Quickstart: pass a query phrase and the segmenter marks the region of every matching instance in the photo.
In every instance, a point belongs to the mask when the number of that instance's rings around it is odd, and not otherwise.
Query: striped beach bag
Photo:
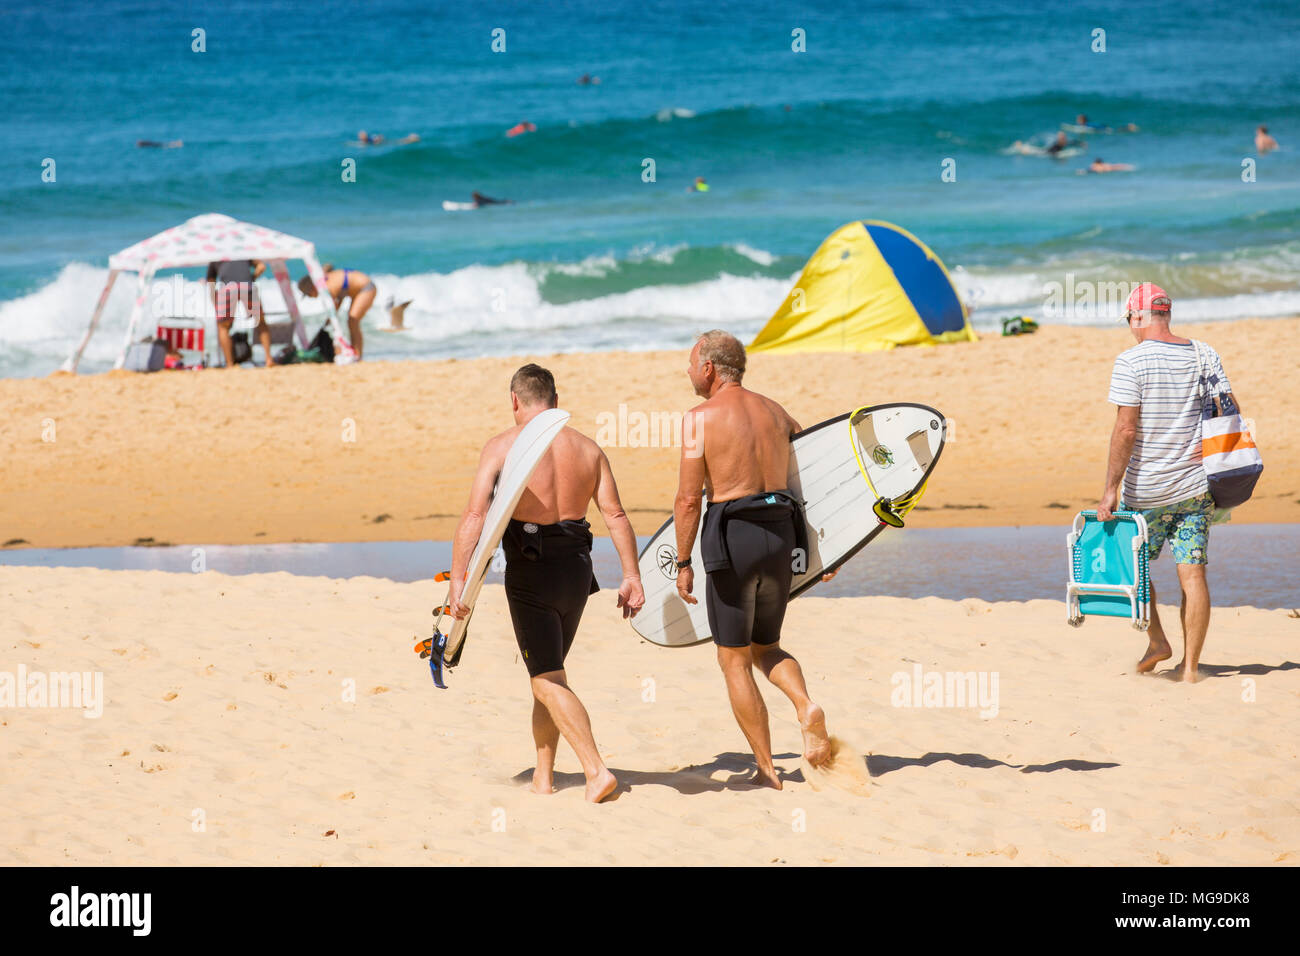
[[[1262,458],[1250,432],[1233,401],[1205,361],[1202,342],[1193,340],[1196,352],[1202,404],[1201,420],[1202,458],[1209,484],[1209,490],[1218,508],[1227,509],[1238,506],[1250,498],[1263,469]]]

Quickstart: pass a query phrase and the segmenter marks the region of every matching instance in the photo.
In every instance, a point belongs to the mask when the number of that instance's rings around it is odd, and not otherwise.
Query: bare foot
[[[1181,662],[1174,671],[1175,676],[1173,679],[1186,683],[1197,683],[1204,679],[1197,666],[1188,667],[1185,663]]]
[[[535,769],[530,788],[533,792],[542,795],[548,795],[556,792],[554,787],[551,772],[543,773],[539,770]]]
[[[1150,640],[1147,651],[1137,664],[1137,673],[1150,673],[1159,662],[1168,659],[1172,656],[1172,650],[1167,641],[1162,638],[1158,643],[1154,640]]]
[[[585,794],[585,798],[588,802],[599,803],[609,796],[617,788],[617,778],[606,768],[596,779],[587,783]]]
[[[770,773],[760,770],[758,770],[753,778],[747,781],[751,785],[779,790],[783,789],[782,783],[778,774],[774,771]]]
[[[805,746],[804,759],[813,767],[821,765],[829,759],[831,752],[831,743],[825,724],[825,714],[820,706],[811,702],[805,712],[799,716]]]

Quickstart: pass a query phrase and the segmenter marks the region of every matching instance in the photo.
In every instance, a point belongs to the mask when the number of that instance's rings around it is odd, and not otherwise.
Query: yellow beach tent
[[[923,242],[899,226],[869,219],[844,225],[828,236],[807,263],[793,290],[748,348],[752,351],[794,352],[805,351],[876,351],[904,345],[932,345],[944,342],[977,340],[968,315],[943,264]]]

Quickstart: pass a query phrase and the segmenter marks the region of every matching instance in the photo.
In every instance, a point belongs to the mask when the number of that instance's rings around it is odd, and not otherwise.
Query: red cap
[[[1145,282],[1138,285],[1132,292],[1127,300],[1125,310],[1126,314],[1139,311],[1171,312],[1172,301],[1167,292],[1160,287],[1150,282]]]

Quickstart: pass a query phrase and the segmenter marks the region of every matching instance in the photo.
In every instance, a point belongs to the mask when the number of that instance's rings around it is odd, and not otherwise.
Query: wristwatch
[[[691,567],[692,561],[691,557],[689,556],[683,561],[674,561],[676,568],[680,571]]]

